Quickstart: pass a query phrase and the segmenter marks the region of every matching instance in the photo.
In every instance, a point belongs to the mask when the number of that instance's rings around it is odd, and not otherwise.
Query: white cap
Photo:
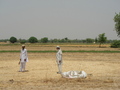
[[[22,45],[22,47],[25,47],[25,45]]]
[[[56,48],[60,48],[60,46],[56,46]]]

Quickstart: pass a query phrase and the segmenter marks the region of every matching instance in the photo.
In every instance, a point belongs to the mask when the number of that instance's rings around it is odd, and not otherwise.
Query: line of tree
[[[9,38],[11,39],[4,39],[0,40],[0,42],[8,42],[9,41],[11,43],[19,43],[23,44],[28,43],[86,43],[84,44],[88,43],[87,44],[91,43],[95,43],[99,44],[99,48],[100,47],[102,46],[100,45],[104,43],[111,44],[111,47],[116,48],[120,47],[120,40],[107,40],[107,37],[105,37],[105,33],[101,33],[103,34],[99,34],[98,37],[97,37],[94,39],[89,38],[83,39],[76,39],[72,40],[67,38],[68,37],[61,39],[50,39],[50,40],[46,37],[42,38],[38,40],[37,38],[33,36],[26,40],[27,39],[18,39],[15,37],[13,36]]]
[[[50,39],[50,40],[46,37],[42,38],[38,40],[37,38],[33,36],[26,40],[27,39],[18,39],[15,37],[13,36],[9,38],[11,39],[4,39],[0,40],[0,42],[4,42],[9,41],[12,43],[100,43],[100,45],[101,47],[101,44],[106,43],[111,43],[115,41],[116,40],[107,40],[107,37],[105,37],[105,33],[101,33],[103,34],[99,34],[98,37],[97,37],[94,39],[89,38],[83,39],[76,39],[72,40],[67,38],[68,37],[61,39]]]

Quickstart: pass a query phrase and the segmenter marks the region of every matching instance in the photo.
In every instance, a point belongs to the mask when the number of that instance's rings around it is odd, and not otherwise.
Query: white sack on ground
[[[67,78],[86,78],[87,76],[86,72],[82,71],[70,71],[66,72],[63,72],[62,75],[61,73],[62,77]]]

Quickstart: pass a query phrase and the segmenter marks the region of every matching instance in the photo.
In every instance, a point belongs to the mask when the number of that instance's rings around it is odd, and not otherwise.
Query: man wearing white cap
[[[57,51],[56,56],[56,61],[58,66],[58,70],[60,70],[56,73],[61,74],[62,72],[62,51],[59,46],[56,47]]]
[[[19,61],[20,66],[20,70],[18,71],[23,72],[25,71],[26,62],[28,62],[28,60],[27,49],[25,49],[25,45],[22,45],[22,47],[20,55],[20,63]]]

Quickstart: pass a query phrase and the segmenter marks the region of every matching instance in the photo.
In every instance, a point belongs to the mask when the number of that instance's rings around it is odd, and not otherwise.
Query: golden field
[[[56,56],[55,58],[56,53],[28,53],[29,61],[26,66],[26,70],[28,70],[28,72],[18,72],[19,68],[18,61],[19,63],[19,57],[20,53],[12,53],[7,52],[9,53],[0,53],[0,90],[50,90],[120,90],[120,53],[70,53],[63,53],[63,72],[69,71],[72,70],[81,71],[81,70],[85,71],[88,75],[88,77],[84,79],[70,79],[62,78],[61,75],[56,73],[58,69],[56,63]],[[113,50],[119,51],[119,49],[109,48],[109,46],[107,46],[103,48],[99,48],[96,46],[67,45],[60,45],[63,51],[64,50],[99,50],[97,51],[104,50]],[[55,50],[55,45],[26,45],[26,49],[29,50]],[[21,49],[21,45],[0,45],[0,50],[19,50]]]

